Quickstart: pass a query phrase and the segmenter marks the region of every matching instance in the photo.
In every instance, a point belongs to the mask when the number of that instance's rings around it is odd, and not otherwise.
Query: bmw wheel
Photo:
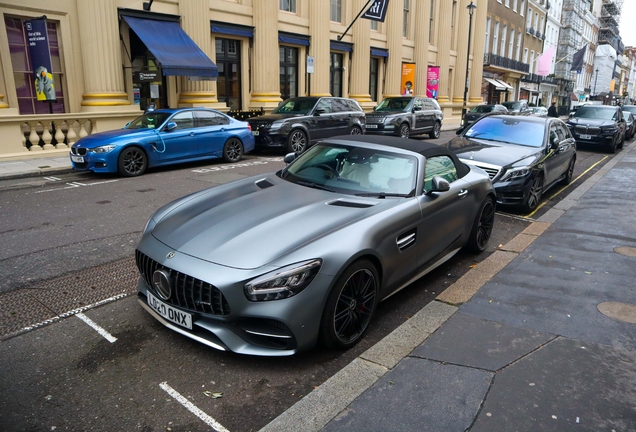
[[[441,126],[440,122],[436,121],[434,125],[433,130],[429,133],[429,137],[432,139],[436,139],[440,137],[441,127]]]
[[[531,187],[528,193],[528,195],[524,209],[525,213],[529,213],[535,210],[538,206],[540,202],[542,196],[543,186],[543,176],[539,173],[534,179]]]
[[[402,138],[409,138],[410,134],[410,128],[408,124],[407,123],[403,123],[400,127],[399,132],[399,136]]]
[[[329,348],[347,349],[356,344],[361,338],[368,326],[375,312],[378,301],[379,278],[375,267],[369,260],[361,260],[352,264],[338,279],[327,299],[321,322],[320,337],[322,342]]]
[[[350,135],[361,135],[362,133],[362,132],[361,128],[357,126],[353,126],[350,131]]]
[[[237,162],[242,158],[243,152],[243,147],[242,143],[239,139],[235,138],[230,138],[225,144],[223,150],[223,160],[230,163]]]
[[[300,153],[304,151],[307,147],[307,143],[308,141],[307,136],[304,131],[299,129],[295,129],[289,134],[287,146],[289,152]]]
[[[129,177],[142,175],[146,170],[148,166],[148,161],[145,153],[140,147],[132,146],[124,149],[120,154],[118,160],[118,171],[122,176]]]
[[[489,196],[484,202],[474,222],[466,247],[470,252],[479,253],[484,250],[491,236],[494,224],[495,214],[495,201]]]

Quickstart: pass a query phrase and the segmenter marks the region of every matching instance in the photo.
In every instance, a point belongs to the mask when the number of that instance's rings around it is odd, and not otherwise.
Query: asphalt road
[[[497,213],[495,232],[486,251],[477,257],[460,253],[444,265],[381,304],[366,337],[354,348],[345,352],[316,350],[289,358],[255,358],[214,351],[165,329],[138,306],[134,294],[4,340],[0,345],[0,422],[5,430],[210,430],[209,425],[221,425],[231,431],[258,430],[409,318],[472,267],[507,242],[606,162],[611,155],[579,149],[574,183],[564,190],[551,189],[535,214]],[[54,177],[0,182],[0,279],[0,321],[12,319],[2,299],[13,293],[41,290],[47,280],[84,284],[84,280],[101,279],[125,292],[134,292],[134,282],[119,286],[115,273],[130,265],[137,240],[149,215],[159,206],[188,193],[251,175],[277,170],[283,166],[281,154],[269,153],[255,156],[248,155],[240,164],[207,163],[182,165],[154,171],[135,179],[87,174],[71,174]],[[454,135],[445,131],[437,142],[444,143]],[[14,314],[21,314],[20,304],[13,304]]]

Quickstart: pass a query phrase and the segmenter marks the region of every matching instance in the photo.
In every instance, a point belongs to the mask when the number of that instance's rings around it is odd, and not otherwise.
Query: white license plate
[[[374,129],[378,128],[378,125],[372,124],[367,124],[366,127],[368,129]]]
[[[581,138],[579,139],[584,139],[588,140],[592,139],[592,136],[590,135],[586,135],[582,134],[578,136]]]
[[[259,131],[252,131],[253,136],[257,136],[259,135]]]
[[[174,323],[191,330],[192,328],[192,315],[175,308],[159,300],[148,291],[147,292],[147,300],[148,304],[153,310],[166,319]]]
[[[77,156],[71,155],[71,159],[73,162],[80,163],[84,163],[84,157],[80,156]]]

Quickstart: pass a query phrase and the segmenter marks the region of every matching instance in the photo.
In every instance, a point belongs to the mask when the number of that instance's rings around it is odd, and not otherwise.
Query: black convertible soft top
[[[333,140],[361,142],[366,143],[389,146],[418,153],[427,158],[441,155],[449,157],[453,160],[457,170],[457,173],[460,178],[465,176],[471,170],[468,166],[460,161],[455,153],[446,148],[436,144],[412,139],[388,136],[366,135],[343,135],[328,138],[323,141],[329,141]]]

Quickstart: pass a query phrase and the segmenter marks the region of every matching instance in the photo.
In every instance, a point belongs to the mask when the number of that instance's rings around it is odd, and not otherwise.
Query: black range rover
[[[444,115],[436,99],[406,96],[404,97],[389,97],[382,100],[375,109],[373,113],[367,114],[366,119],[367,134],[394,135],[406,138],[413,135],[428,133],[430,138],[439,138]]]
[[[255,138],[256,149],[262,149],[272,147],[282,148],[289,152],[301,152],[319,140],[337,135],[354,134],[363,134],[365,130],[365,114],[357,102],[352,99],[336,97],[297,97],[286,100],[270,114],[254,117],[248,120]]]

